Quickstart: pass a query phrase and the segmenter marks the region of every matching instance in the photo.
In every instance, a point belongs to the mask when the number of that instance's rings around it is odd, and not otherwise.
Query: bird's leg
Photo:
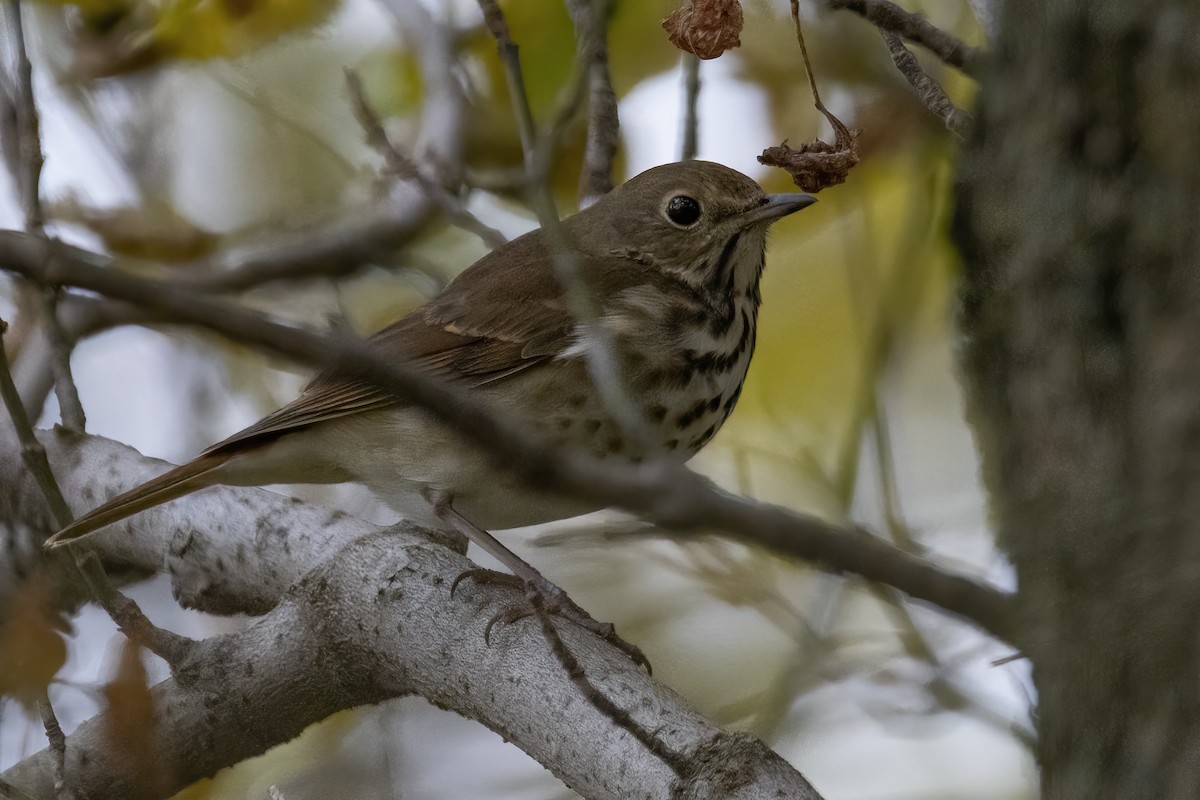
[[[491,534],[473,523],[454,508],[452,495],[442,494],[427,498],[432,504],[437,516],[495,558],[511,571],[510,575],[483,568],[467,570],[460,574],[451,585],[451,595],[460,582],[468,578],[480,583],[504,584],[513,585],[525,592],[530,602],[526,606],[510,609],[493,617],[485,627],[485,640],[489,638],[492,627],[499,622],[509,624],[538,613],[529,595],[535,595],[546,612],[566,619],[593,633],[623,651],[637,664],[650,669],[649,663],[640,649],[619,637],[612,623],[599,623],[568,596],[566,592],[545,577],[535,568],[504,545]]]

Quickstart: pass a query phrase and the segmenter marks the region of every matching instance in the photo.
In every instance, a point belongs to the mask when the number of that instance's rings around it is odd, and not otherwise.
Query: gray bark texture
[[[102,560],[170,574],[180,603],[215,613],[262,613],[249,629],[192,643],[172,671],[172,678],[152,688],[155,728],[146,738],[155,752],[147,755],[114,733],[120,724],[106,711],[70,733],[66,744],[66,783],[80,798],[133,800],[162,797],[288,740],[336,711],[411,694],[481,722],[521,748],[586,798],[779,798],[821,799],[798,771],[749,734],[727,732],[688,708],[681,699],[610,645],[570,624],[556,624],[560,637],[594,687],[631,720],[624,726],[594,704],[552,651],[535,618],[495,628],[490,647],[482,635],[486,621],[521,599],[508,589],[465,581],[451,599],[452,580],[473,565],[439,534],[403,525],[387,529],[263,490],[222,488],[198,493],[117,523],[93,538]],[[67,501],[74,508],[85,508],[162,470],[163,464],[105,438],[58,432],[39,433]],[[10,431],[0,431],[0,539],[14,545],[0,553],[0,573],[22,574],[30,537],[45,537],[46,514],[40,493],[23,465]],[[0,779],[39,800],[55,798],[46,750],[0,774]]]
[[[977,127],[962,166],[956,228],[967,261],[962,311],[963,363],[1001,541],[1013,560],[1019,580],[1017,624],[1038,692],[1039,756],[1044,798],[1195,798],[1200,783],[1200,334],[1200,54],[1200,6],[1192,0],[1009,0],[1002,5],[996,48],[984,68]]]

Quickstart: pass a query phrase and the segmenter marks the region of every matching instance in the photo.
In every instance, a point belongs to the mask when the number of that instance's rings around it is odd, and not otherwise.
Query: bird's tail
[[[166,502],[217,483],[214,471],[229,459],[230,454],[214,454],[203,456],[169,471],[116,497],[82,516],[46,540],[45,547],[52,548],[66,545],[88,535],[105,526]]]

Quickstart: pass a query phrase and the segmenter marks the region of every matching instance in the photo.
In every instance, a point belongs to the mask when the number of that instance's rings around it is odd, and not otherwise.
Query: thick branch
[[[800,774],[751,736],[726,733],[691,710],[668,688],[653,680],[614,648],[573,626],[557,624],[557,634],[586,670],[589,682],[653,736],[658,750],[653,752],[588,701],[551,651],[534,620],[498,629],[489,648],[482,633],[487,620],[516,598],[503,588],[464,584],[453,599],[448,590],[455,577],[473,564],[419,530],[407,528],[384,530],[262,490],[222,489],[194,495],[118,524],[95,538],[98,550],[107,557],[173,564],[175,588],[186,603],[198,599],[210,607],[254,611],[259,601],[273,603],[298,574],[306,574],[279,605],[248,631],[198,642],[170,680],[153,688],[156,710],[154,790],[171,792],[294,737],[304,728],[340,710],[412,693],[488,726],[529,753],[586,798],[709,797],[748,798],[771,796],[820,798]],[[72,503],[84,503],[89,493],[118,491],[159,468],[159,463],[102,438],[47,432],[42,438],[57,463],[72,463],[62,478]],[[104,713],[79,727],[67,740],[67,782],[91,799],[148,797],[146,778],[131,766]],[[52,797],[46,751],[11,768],[1,779],[38,798]],[[10,482],[0,459],[0,501],[25,508],[21,497],[35,491],[28,479]],[[663,759],[665,752],[683,775],[679,778]]]
[[[479,398],[422,375],[405,365],[381,361],[362,341],[343,336],[322,335],[305,328],[286,325],[209,297],[199,296],[166,284],[130,276],[102,257],[62,245],[54,248],[54,261],[46,263],[47,242],[20,232],[0,232],[0,264],[24,276],[87,289],[160,311],[259,348],[315,366],[332,366],[347,375],[364,380],[424,407],[540,487],[592,500],[598,505],[624,508],[671,529],[704,533],[717,531],[788,557],[808,561],[832,572],[846,572],[877,580],[970,621],[999,638],[1011,640],[1010,598],[1000,591],[907,554],[863,532],[838,528],[816,518],[720,493],[705,480],[681,466],[659,462],[625,466],[603,462],[583,453],[550,447],[496,413]]]

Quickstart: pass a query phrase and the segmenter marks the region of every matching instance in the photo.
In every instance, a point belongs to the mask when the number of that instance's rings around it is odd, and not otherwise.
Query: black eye
[[[667,215],[672,222],[682,226],[690,226],[698,220],[701,214],[701,209],[699,203],[691,197],[683,195],[678,195],[671,198],[666,209]]]

